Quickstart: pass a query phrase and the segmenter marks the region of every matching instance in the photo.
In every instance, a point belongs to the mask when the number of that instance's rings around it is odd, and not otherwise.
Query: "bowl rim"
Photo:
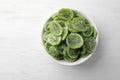
[[[42,25],[41,33],[42,33],[41,36],[42,45],[44,47],[43,49],[51,60],[54,61],[55,63],[61,64],[61,65],[65,65],[65,66],[75,66],[75,65],[78,65],[87,61],[88,59],[90,59],[90,58],[95,52],[98,45],[98,37],[99,37],[99,32],[98,32],[98,29],[95,24],[94,21],[91,19],[91,17],[86,14],[83,11],[77,10],[76,9],[72,9],[73,10],[75,11],[84,17],[89,21],[90,24],[92,24],[93,26],[96,30],[97,31],[97,37],[96,37],[96,47],[95,47],[95,50],[90,54],[87,57],[84,58],[80,58],[77,61],[74,61],[74,62],[67,62],[63,60],[57,60],[53,58],[46,50],[44,45],[44,43],[42,39],[42,35],[43,35],[43,28],[44,28],[45,24],[51,16],[58,12],[58,10],[53,13],[53,14],[51,14],[50,16],[48,16],[48,18],[44,21],[44,24]],[[70,8],[71,9],[71,8]]]

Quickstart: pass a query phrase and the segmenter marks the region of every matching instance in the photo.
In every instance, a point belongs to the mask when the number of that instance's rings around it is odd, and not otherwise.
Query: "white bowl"
[[[93,55],[96,49],[95,48],[94,52],[87,56],[88,57],[83,58],[79,58],[77,61],[73,62],[67,62],[63,60],[57,60],[55,59],[47,52],[44,46],[44,44],[42,45],[44,48],[43,47],[45,54],[46,54],[55,62],[62,65],[71,66],[77,65],[82,63],[86,61]],[[77,11],[79,13],[89,21],[89,23],[91,23],[93,25],[97,32],[96,43],[96,48],[98,44],[98,30],[93,20],[87,15],[77,10],[74,11]],[[49,17],[48,17],[46,21],[43,26],[44,26],[47,21],[53,14]],[[42,28],[42,32],[43,34],[43,30]],[[43,40],[41,40],[42,42],[43,44]],[[73,8],[73,10],[74,10],[74,9]],[[56,12],[55,11],[55,13],[56,13]],[[41,36],[42,38],[42,35]]]

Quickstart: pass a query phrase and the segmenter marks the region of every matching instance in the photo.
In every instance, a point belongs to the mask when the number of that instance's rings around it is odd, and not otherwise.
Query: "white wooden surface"
[[[120,0],[0,0],[0,80],[120,80]],[[43,26],[45,19],[49,17],[54,11],[58,10],[64,7],[66,7],[76,9],[82,11],[90,16],[95,22],[99,30],[99,44],[96,53],[86,62],[80,65],[72,67],[63,66],[55,63],[48,58],[45,54],[42,47],[41,41],[41,32],[40,32]]]

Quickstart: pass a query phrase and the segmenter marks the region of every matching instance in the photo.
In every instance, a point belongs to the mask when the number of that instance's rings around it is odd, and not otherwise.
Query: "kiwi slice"
[[[75,17],[72,21],[72,24],[74,28],[75,29],[81,32],[83,32],[87,30],[87,28],[85,22],[82,18],[78,17],[76,19]]]
[[[61,37],[60,36],[56,36],[50,33],[50,34],[47,35],[47,42],[52,45],[58,45],[61,41]]]
[[[74,14],[72,10],[67,8],[65,8],[60,10],[59,9],[58,16],[59,18],[65,20],[69,20],[73,18],[74,16]]]
[[[57,36],[61,35],[63,30],[59,23],[57,21],[54,21],[50,22],[50,23],[49,27],[50,25],[50,29],[51,33],[52,33]]]
[[[66,42],[69,48],[74,49],[80,48],[83,44],[84,43],[83,39],[81,35],[76,33],[71,33],[67,36],[66,41]]]

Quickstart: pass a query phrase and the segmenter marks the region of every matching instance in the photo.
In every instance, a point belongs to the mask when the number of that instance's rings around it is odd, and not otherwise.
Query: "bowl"
[[[57,60],[52,57],[46,50],[44,46],[44,44],[42,39],[41,37],[42,45],[43,49],[45,53],[44,54],[48,55],[49,58],[55,62],[59,64],[67,66],[71,66],[78,65],[88,60],[94,53],[96,49],[95,47],[95,50],[93,51],[94,52],[88,55],[88,56],[84,58],[80,58],[74,62],[67,62],[63,60]],[[88,22],[92,25],[93,25],[97,32],[96,43],[96,48],[98,44],[98,39],[99,33],[98,35],[98,30],[94,22],[89,16],[82,12],[78,10],[72,9],[73,10],[79,13],[88,20]],[[53,14],[52,14],[45,20],[44,25],[45,24],[52,15],[55,15]],[[42,28],[42,32],[43,34],[43,30]],[[53,12],[55,13],[58,11]],[[43,24],[43,28],[44,26]],[[42,38],[42,35],[41,36]]]

